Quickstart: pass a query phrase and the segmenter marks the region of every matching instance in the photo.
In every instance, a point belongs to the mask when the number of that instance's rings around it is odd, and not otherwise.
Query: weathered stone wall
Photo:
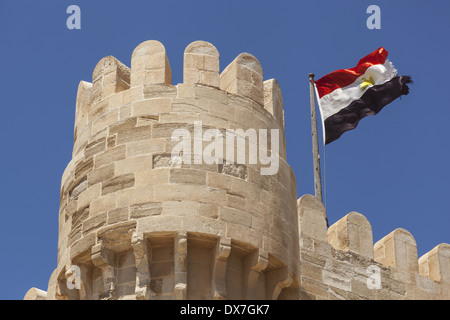
[[[369,222],[361,213],[351,212],[331,226],[327,230],[325,209],[318,199],[310,195],[304,195],[298,201],[300,240],[301,277],[301,299],[371,299],[375,300],[410,299],[416,300],[431,299],[450,299],[450,245],[445,243],[439,245],[418,259],[416,242],[411,234],[403,229],[396,229],[373,245],[372,229]]]

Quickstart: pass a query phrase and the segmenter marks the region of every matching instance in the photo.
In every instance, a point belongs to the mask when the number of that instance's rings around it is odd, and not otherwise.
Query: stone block
[[[83,229],[83,235],[85,235],[105,225],[106,225],[107,214],[108,213],[104,212],[96,215],[86,220],[83,224],[82,231]]]
[[[95,156],[95,161],[94,159],[96,169],[104,165],[107,165],[119,160],[124,159],[126,154],[126,147],[125,145],[121,145],[116,147],[115,147]]]
[[[115,174],[118,175],[122,175],[131,173],[135,173],[148,170],[152,168],[153,157],[150,155],[139,156],[131,158],[129,157],[125,159],[114,162]]]
[[[137,119],[138,118],[135,117],[131,118],[121,121],[120,122],[110,126],[109,129],[109,136],[111,136],[119,132],[125,131],[135,127],[137,123]]]
[[[114,177],[114,163],[113,163],[106,165],[95,170],[89,173],[87,177],[88,185],[91,186],[98,183],[108,180]]]
[[[223,204],[225,201],[225,197],[226,193],[224,191],[203,186],[199,185],[192,185],[171,184],[167,185],[161,185],[155,188],[155,198],[159,201],[175,201],[188,200],[209,203]]]
[[[136,141],[131,142],[127,143],[127,152],[126,150],[127,157],[132,157],[150,154],[159,153],[164,153],[166,150],[166,139],[161,138],[157,139],[148,139]]]
[[[153,40],[149,40],[138,45],[133,52],[131,60],[131,87],[150,84],[171,84],[171,70],[164,46],[160,42]]]
[[[89,206],[85,206],[85,207],[80,208],[74,212],[73,213],[71,216],[71,223],[73,230],[77,225],[81,225],[81,223],[89,217],[89,212],[90,208]]]
[[[194,215],[198,214],[199,210],[199,203],[194,201],[190,201],[185,200],[181,201],[167,201],[163,202],[162,207],[162,214],[165,215],[172,215],[181,216]]]
[[[33,287],[30,289],[29,289],[23,299],[24,300],[47,300],[47,292]]]
[[[106,212],[116,207],[115,196],[114,194],[107,194],[91,202],[90,207],[90,216],[92,217],[100,213]]]
[[[116,252],[121,251],[128,249],[131,242],[131,237],[136,227],[136,220],[131,220],[103,226],[97,229],[97,236],[99,240],[106,249],[114,249]]]
[[[92,247],[95,245],[96,241],[96,235],[95,233],[91,233],[84,236],[73,244],[70,248],[70,259],[74,259],[80,255],[87,252],[90,252]]]
[[[144,202],[146,203],[141,203],[135,204],[130,206],[130,218],[135,219],[149,216],[160,215],[162,211],[162,204],[159,202]]]
[[[135,181],[135,177],[134,174],[124,174],[111,179],[106,181],[102,183],[102,195],[106,195],[106,194],[134,186]]]
[[[88,109],[90,105],[90,98],[92,91],[92,83],[91,83],[84,81],[80,81],[78,87],[76,99],[75,123],[75,127],[78,127],[81,118],[86,118]]]
[[[284,128],[283,102],[281,90],[279,85],[276,79],[271,79],[263,82],[264,94],[264,107],[277,121],[280,127],[280,128]]]
[[[210,43],[203,41],[195,41],[187,46],[184,53],[184,62],[183,83],[188,84],[197,84],[215,87],[219,87],[219,54],[216,48]]]
[[[93,169],[94,162],[93,157],[89,157],[91,158],[84,159],[76,164],[74,174],[75,172],[75,179],[77,179],[83,176],[84,176]]]
[[[259,62],[253,55],[246,53],[240,53],[236,59],[227,66],[220,76],[220,89],[230,93],[240,95],[253,100],[263,107],[264,103],[263,82],[263,72]]]
[[[172,102],[171,107],[173,113],[193,113],[202,114],[206,113],[210,110],[206,104],[207,103],[202,103],[202,105],[199,104],[199,100],[189,99],[177,99]]]
[[[229,194],[227,194],[226,197],[226,206],[231,208],[238,209],[242,209],[246,208],[246,202],[245,198],[239,195]]]
[[[88,185],[86,177],[81,179],[79,179],[77,184],[73,187],[73,189],[69,191],[69,195],[70,199],[73,199],[78,197],[78,195],[86,189]]]
[[[227,207],[222,207],[219,211],[219,218],[224,221],[230,223],[236,224],[249,228],[253,227],[252,226],[252,216],[247,213],[243,211]]]
[[[208,172],[207,175],[207,185],[210,187],[214,188],[218,188],[227,191],[229,194],[231,191],[231,183],[233,179],[233,177],[228,175],[226,175],[216,172]]]
[[[130,104],[126,105],[124,105],[119,108],[119,120],[122,121],[126,120],[127,119],[131,118],[132,114],[132,109]],[[127,92],[131,90],[130,88],[129,90],[125,92]]]
[[[386,266],[394,266],[412,272],[418,273],[419,270],[418,265],[418,261],[417,246],[414,238],[407,230],[399,228],[395,230],[374,244],[374,260]]]
[[[76,213],[77,209],[77,199],[73,199],[73,200],[68,201],[67,205],[64,211],[66,216],[72,216],[75,211]]]
[[[180,169],[171,169],[170,172],[169,182],[172,183],[181,183],[194,184],[205,185],[206,183],[206,172],[200,170]]]
[[[161,231],[167,232],[180,230],[184,229],[182,227],[183,221],[179,217],[173,216],[175,217],[158,215],[156,216],[150,216],[141,218],[137,220],[136,232],[144,234]]]
[[[151,169],[149,170],[143,171],[136,175],[136,186],[138,187],[152,185],[156,185],[167,184],[169,181],[169,170],[167,169]]]
[[[355,212],[351,212],[331,226],[330,227],[327,232],[328,241],[335,249],[340,250],[350,251],[371,259],[373,258],[373,244],[372,229],[369,222],[362,214]]]
[[[115,123],[119,120],[119,111],[116,107],[116,109],[105,112],[101,114],[92,121],[92,132],[95,133],[100,131]]]
[[[213,234],[220,237],[225,235],[227,229],[227,225],[225,222],[214,219],[210,219],[210,218],[193,215],[193,216],[189,215],[184,217],[177,217],[178,220],[179,218],[182,222],[183,231],[184,229],[188,232],[192,232],[209,234]]]
[[[122,92],[118,92],[109,97],[109,101],[110,109],[113,110],[119,114],[119,109],[123,104],[123,95],[124,91],[120,91]]]
[[[303,262],[301,265],[301,271],[302,277],[305,277],[314,280],[318,281],[322,281],[322,268],[314,264],[306,263],[308,262]]]
[[[203,108],[208,110],[208,114],[214,117],[216,117],[227,120],[230,119],[234,120],[235,118],[235,108],[233,105],[215,101],[213,100],[200,100],[199,105],[200,108]]]
[[[143,115],[163,113],[171,113],[171,99],[164,99],[155,99],[139,101],[132,104],[132,114],[134,117]]]
[[[114,93],[128,89],[130,86],[130,69],[111,55],[100,60],[93,71],[92,80],[93,85],[91,97],[91,104],[104,99]]]
[[[119,132],[117,138],[117,144],[129,143],[127,142],[142,140],[151,138],[151,126],[141,126],[139,127],[131,128],[127,130]]]
[[[118,284],[124,284],[136,281],[136,267],[134,266],[130,267],[121,268],[118,270],[117,279]],[[129,294],[134,294],[134,292],[130,290]]]
[[[103,152],[106,148],[106,139],[107,138],[103,137],[99,139],[98,139],[87,144],[85,148],[85,158],[89,158],[94,155],[98,153]]]
[[[112,224],[128,220],[129,212],[129,207],[121,207],[119,208],[118,208],[108,211],[107,216],[107,224]]]
[[[229,193],[240,195],[251,201],[260,201],[261,190],[254,184],[244,180],[238,178],[232,177],[230,186],[229,187]]]
[[[153,199],[154,191],[154,187],[150,185],[151,186],[136,186],[132,188],[129,188],[117,191],[114,194],[116,198],[116,203],[117,207],[122,207],[131,205],[137,203],[141,203],[150,201]]]
[[[437,246],[422,256],[419,260],[419,273],[424,276],[428,277],[437,282],[450,283],[450,244],[442,243]]]
[[[77,204],[79,209],[83,208],[87,206],[93,201],[101,196],[101,192],[102,188],[100,184],[96,184],[94,185],[89,187],[85,190],[79,194]]]
[[[187,83],[180,83],[178,84],[177,85],[177,98],[194,98],[195,96],[195,84],[191,83],[185,84]]]
[[[68,236],[67,237],[67,241],[66,246],[62,246],[64,247],[68,246],[70,247],[74,243],[80,239],[81,239],[82,235],[82,222],[81,222],[76,225],[73,226]],[[87,214],[86,218],[88,216]]]
[[[127,106],[128,104],[131,108],[131,104],[137,101],[140,101],[144,99],[144,95],[143,93],[144,89],[144,85],[139,85],[137,86],[131,87],[131,88],[123,92],[122,100],[123,106]]]
[[[228,102],[228,93],[222,90],[219,90],[216,88],[208,86],[196,86],[194,87],[195,93],[195,98],[200,100],[207,99],[218,102],[218,103],[227,104]]]
[[[301,289],[305,291],[313,300],[323,299],[327,299],[328,297],[328,286],[324,285],[321,281],[317,281],[305,277],[301,277]]]
[[[176,86],[166,85],[161,85],[157,84],[159,85],[145,85],[143,91],[144,99],[163,98],[176,98],[177,94],[177,88]]]
[[[199,215],[203,216],[207,218],[216,219],[219,217],[219,206],[216,204],[212,203],[199,203],[199,206],[198,211]]]
[[[152,137],[155,138],[167,138],[171,139],[173,132],[177,129],[184,129],[190,131],[188,132],[193,132],[192,127],[193,129],[193,126],[188,124],[176,123],[163,123],[159,124],[154,124],[152,128]]]

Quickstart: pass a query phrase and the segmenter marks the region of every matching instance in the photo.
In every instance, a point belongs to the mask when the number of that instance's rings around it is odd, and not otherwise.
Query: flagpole
[[[310,96],[311,116],[312,138],[312,150],[313,158],[314,174],[314,178],[315,196],[323,203],[322,194],[321,171],[320,168],[320,159],[318,138],[316,111],[315,101],[314,74],[312,73],[309,74],[310,90]]]

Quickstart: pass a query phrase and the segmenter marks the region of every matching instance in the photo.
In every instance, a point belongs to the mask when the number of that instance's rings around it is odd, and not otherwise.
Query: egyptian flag
[[[325,145],[339,138],[343,133],[356,127],[361,119],[367,116],[377,114],[385,106],[402,95],[407,95],[409,91],[407,84],[413,82],[409,76],[397,76],[397,71],[387,58],[388,52],[382,47],[363,58],[359,61],[356,67],[349,69],[343,69],[335,71],[326,75],[315,82],[316,92],[323,125]]]

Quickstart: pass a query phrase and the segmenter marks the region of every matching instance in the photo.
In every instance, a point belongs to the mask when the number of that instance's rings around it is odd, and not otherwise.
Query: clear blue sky
[[[46,290],[49,277],[56,265],[57,249],[59,195],[61,175],[71,158],[76,90],[80,80],[90,81],[95,64],[104,56],[113,55],[129,67],[132,50],[141,42],[152,39],[161,41],[166,48],[172,71],[172,84],[182,83],[182,65],[184,48],[192,41],[205,40],[215,45],[221,54],[221,71],[241,52],[249,52],[258,58],[264,70],[264,79],[277,78],[282,89],[285,113],[288,160],[297,178],[298,196],[314,192],[311,147],[308,72],[316,73],[316,79],[336,69],[353,67],[361,57],[383,45],[390,52],[389,57],[401,75],[411,75],[414,81],[409,95],[395,101],[383,109],[380,114],[363,119],[357,127],[326,147],[326,167],[321,169],[326,176],[326,203],[328,219],[331,225],[352,210],[365,214],[373,227],[374,243],[398,227],[406,228],[417,240],[419,257],[442,242],[450,243],[449,193],[450,169],[449,129],[450,107],[448,95],[450,67],[448,60],[450,45],[450,1],[365,1],[361,0],[295,1],[282,0],[128,1],[44,1],[0,0],[0,59],[1,121],[0,193],[1,201],[0,246],[0,299],[22,299],[28,289],[34,286]],[[71,3],[81,7],[81,30],[67,30],[66,25],[66,9]],[[372,3],[381,7],[381,30],[368,30],[366,9]]]

